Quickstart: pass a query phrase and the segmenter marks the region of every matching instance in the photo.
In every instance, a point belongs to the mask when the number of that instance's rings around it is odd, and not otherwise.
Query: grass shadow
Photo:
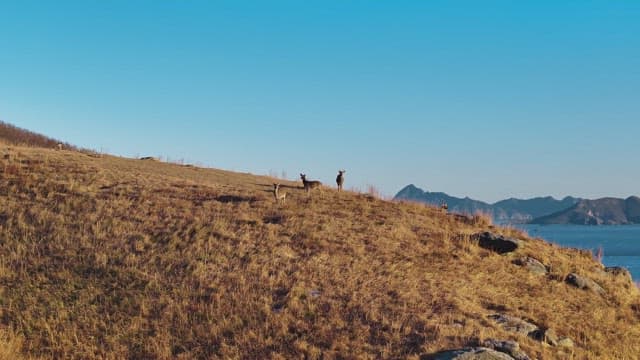
[[[251,196],[229,195],[221,195],[215,197],[214,200],[219,202],[226,203],[234,203],[247,202],[252,203],[257,201],[257,198]]]

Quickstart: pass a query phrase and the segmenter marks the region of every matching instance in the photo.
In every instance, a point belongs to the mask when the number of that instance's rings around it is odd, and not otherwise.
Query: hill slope
[[[535,219],[530,223],[539,224],[566,224],[589,225],[618,225],[640,223],[640,198],[636,197],[630,197],[626,199],[610,198],[605,198],[594,200],[582,200],[574,206],[568,209],[546,216]]]
[[[62,144],[65,149],[75,149],[75,147],[67,143],[63,143],[55,139],[24,129],[18,127],[0,120],[0,143],[15,145],[19,145],[37,147],[48,148],[52,149],[57,148],[58,144]]]
[[[433,192],[423,191],[412,184],[407,186],[397,193],[394,199],[416,201],[437,206],[444,202],[448,205],[449,210],[455,212],[460,213],[473,214],[479,212],[485,213],[490,215],[499,222],[506,223],[525,223],[537,218],[564,210],[576,204],[580,199],[572,197],[566,197],[561,200],[557,200],[552,197],[539,197],[525,200],[512,198],[504,200],[491,204],[476,200],[471,199],[467,197],[463,198],[454,197],[441,192]]]
[[[476,345],[489,338],[516,340],[530,357],[544,359],[634,359],[640,352],[640,297],[630,282],[607,273],[587,252],[562,248],[508,229],[492,227],[482,219],[448,215],[428,206],[380,201],[369,196],[326,189],[307,197],[297,183],[284,182],[289,193],[286,204],[275,204],[270,191],[273,179],[245,174],[105,156],[97,157],[70,151],[3,146],[0,155],[0,357],[87,359],[92,358],[247,358],[326,358],[425,358],[436,351]],[[498,312],[527,319],[543,329],[551,328],[560,336],[573,338],[574,348],[545,346],[532,337],[509,332],[488,317]],[[523,245],[514,252],[502,255],[482,247],[473,235],[484,230],[516,237]],[[573,271],[592,278],[607,291],[602,295],[570,286],[563,280]],[[522,256],[533,256],[549,267],[548,275],[538,276],[512,262]]]

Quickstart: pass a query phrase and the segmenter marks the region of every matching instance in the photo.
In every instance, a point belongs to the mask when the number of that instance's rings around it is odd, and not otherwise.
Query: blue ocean
[[[571,247],[591,250],[595,253],[601,247],[604,252],[603,263],[607,266],[621,266],[627,268],[631,273],[634,281],[640,281],[640,225],[608,226],[551,225],[517,225],[533,237],[539,237],[556,244],[567,247]]]

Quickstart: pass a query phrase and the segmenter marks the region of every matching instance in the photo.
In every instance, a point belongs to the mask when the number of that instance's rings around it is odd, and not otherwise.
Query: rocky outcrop
[[[453,350],[444,351],[434,354],[420,356],[420,360],[514,360],[514,358],[508,354],[484,347],[478,347],[474,348],[469,348]]]
[[[502,254],[512,252],[518,249],[523,245],[523,241],[513,238],[506,237],[502,235],[498,235],[490,232],[484,232],[476,234],[473,238],[477,239],[480,247]]]
[[[506,331],[524,335],[536,340],[552,346],[559,346],[561,340],[555,332],[555,331],[549,328],[541,328],[530,322],[517,317],[504,314],[493,314],[488,317],[493,320],[501,326]],[[564,338],[570,341],[572,339]]]
[[[516,360],[530,360],[530,357],[520,349],[520,345],[516,342],[511,340],[504,340],[488,339],[483,342],[483,346],[509,355]]]
[[[595,292],[599,294],[604,294],[605,290],[596,282],[588,278],[574,273],[570,273],[565,280],[568,284],[572,285],[580,289],[589,290]]]
[[[504,314],[493,314],[488,317],[493,320],[501,326],[505,331],[517,333],[528,336],[534,333],[539,330],[538,326],[529,322],[524,320],[517,317]]]
[[[534,274],[539,275],[547,275],[548,271],[547,267],[540,261],[532,257],[523,257],[513,261],[514,264],[521,266],[525,268]]]
[[[558,344],[559,339],[557,335],[554,330],[550,329],[540,329],[530,334],[530,337],[534,338],[534,339],[552,346],[557,346]]]

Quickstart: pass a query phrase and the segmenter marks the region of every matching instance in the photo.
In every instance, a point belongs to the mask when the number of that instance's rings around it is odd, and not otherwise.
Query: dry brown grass
[[[48,148],[52,149],[57,148],[60,141],[20,128],[6,122],[0,121],[0,142],[17,145]],[[76,149],[75,147],[67,143],[63,143],[63,148],[70,149]]]
[[[126,359],[215,358],[271,359],[411,358],[444,349],[476,344],[486,338],[516,339],[530,356],[542,359],[635,359],[640,353],[640,299],[636,288],[601,272],[601,267],[587,252],[561,248],[510,229],[497,228],[482,217],[460,217],[420,204],[385,202],[370,195],[326,189],[307,197],[299,183],[281,182],[289,194],[286,205],[273,202],[272,178],[109,156],[96,157],[76,152],[2,146],[0,158],[0,358]],[[532,340],[507,333],[486,318],[497,310],[522,317],[574,339],[576,346],[571,353]],[[525,239],[527,245],[516,254],[501,256],[478,247],[470,235],[486,229]],[[571,271],[590,276],[607,290],[605,297],[573,288],[561,281]],[[514,256],[532,255],[552,267],[549,277],[537,277],[512,264]]]

